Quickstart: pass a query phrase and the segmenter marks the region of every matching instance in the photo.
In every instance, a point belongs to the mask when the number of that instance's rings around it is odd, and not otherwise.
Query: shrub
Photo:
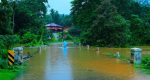
[[[0,35],[0,49],[9,49],[13,46],[15,46],[13,45],[19,42],[19,36],[15,35]]]
[[[150,69],[150,56],[145,56],[144,58],[143,56],[142,63],[144,67],[144,68],[149,69]]]
[[[8,64],[7,51],[7,50],[12,48],[13,45],[14,47],[14,43],[15,45],[18,41],[19,43],[19,36],[15,35],[0,35],[0,68],[7,68]]]
[[[26,45],[27,46],[33,46],[38,44],[37,38],[38,40],[38,35],[36,35],[30,32],[28,32],[24,34],[23,35],[21,39],[21,43]]]
[[[2,49],[0,53],[0,68],[2,68],[3,69],[8,67],[8,61],[7,54],[8,56],[7,51],[7,49]]]
[[[37,35],[34,34],[30,32],[26,32],[28,33],[23,34],[21,41],[21,43],[25,44],[26,43],[30,43],[36,39],[37,39]]]

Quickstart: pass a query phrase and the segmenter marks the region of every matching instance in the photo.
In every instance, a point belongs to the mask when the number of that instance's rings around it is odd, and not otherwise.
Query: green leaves
[[[13,45],[19,42],[19,37],[16,35],[0,35],[0,49],[8,49],[12,48]],[[1,52],[1,51],[0,50],[0,52]]]
[[[99,35],[100,36],[96,36],[95,35],[95,33],[90,37],[93,37],[94,35],[95,37],[92,39],[98,39],[98,41],[97,41],[99,45],[100,46],[115,47],[122,47],[126,45],[128,40],[127,40],[128,38],[127,37],[129,29],[129,24],[127,20],[122,17],[122,16],[117,13],[117,9],[115,7],[110,1],[111,0],[106,0],[108,1],[103,1],[99,7],[98,7],[96,12],[97,12],[98,15],[97,16],[96,20],[94,20],[92,28],[91,27],[92,32],[95,32]]]
[[[21,35],[27,32],[28,31],[33,32],[37,34],[38,34],[38,31],[39,33],[41,28],[39,27],[43,27],[44,28],[43,26],[45,25],[43,20],[42,16],[45,16],[46,12],[46,7],[43,2],[46,0],[31,0],[33,1],[27,0],[22,0],[24,1],[20,1],[16,2],[16,6],[14,10],[15,12],[15,33],[20,33]]]
[[[3,35],[8,34],[12,34],[13,33],[12,22],[11,20],[12,16],[13,13],[12,8],[9,4],[7,0],[2,0],[2,3],[0,5],[0,34]]]
[[[133,0],[94,0],[96,1],[88,0],[89,1],[83,0],[74,0],[72,3],[72,11],[73,21],[74,25],[81,29],[81,39],[82,43],[91,45],[95,45],[111,47],[123,47],[127,45],[132,45],[149,44],[150,39],[149,36],[150,36],[149,33],[150,28],[149,11],[150,7],[146,6],[142,6],[137,2],[136,2]]]
[[[22,44],[26,44],[26,46],[33,46],[37,44],[38,43],[37,38],[38,40],[39,36],[34,34],[30,32],[25,33],[22,37],[21,42]]]
[[[61,26],[70,27],[72,26],[72,16],[63,14],[59,14],[59,12],[54,10],[55,9],[51,9],[50,14],[47,14],[45,17],[45,21],[47,24],[51,23],[55,23],[61,25]]]
[[[144,68],[149,69],[150,69],[150,56],[146,56],[142,59],[142,63],[144,67]]]

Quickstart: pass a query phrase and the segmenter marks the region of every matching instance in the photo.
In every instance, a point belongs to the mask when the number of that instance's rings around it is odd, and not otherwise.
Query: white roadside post
[[[13,49],[13,50],[15,53],[14,59],[16,64],[22,64],[23,62],[23,47],[16,47],[14,48]]]
[[[142,54],[142,49],[138,48],[131,48],[131,62],[134,64],[141,64]]]
[[[87,44],[87,50],[91,49],[90,48],[89,44],[88,46]]]

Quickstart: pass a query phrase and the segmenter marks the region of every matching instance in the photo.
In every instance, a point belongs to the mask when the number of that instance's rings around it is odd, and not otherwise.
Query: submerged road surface
[[[29,60],[29,66],[26,72],[24,72],[14,80],[150,80],[150,76],[137,69],[134,68],[133,65],[132,65],[128,63],[120,61],[122,60],[111,58],[110,57],[103,55],[106,53],[110,51],[112,52],[116,52],[119,51],[124,54],[128,56],[129,56],[130,50],[131,49],[108,49],[106,48],[100,49],[100,52],[96,51],[96,48],[90,48],[89,50],[85,47],[74,47],[70,45],[69,47],[65,48],[61,47],[61,45],[59,44],[54,44],[50,46],[45,48],[42,48],[42,50],[35,54],[35,56]],[[31,51],[33,50],[35,49],[31,49]]]

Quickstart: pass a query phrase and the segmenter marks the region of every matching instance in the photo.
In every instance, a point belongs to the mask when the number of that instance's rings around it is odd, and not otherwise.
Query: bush
[[[19,42],[19,36],[15,35],[0,35],[0,49],[9,49],[17,43]]]
[[[2,68],[3,69],[8,67],[8,59],[7,54],[8,56],[7,51],[7,49],[2,49],[0,55],[0,68]]]
[[[10,50],[18,41],[19,43],[19,36],[15,35],[0,35],[0,68],[7,68],[8,64],[8,59],[7,54],[8,56],[7,52],[9,48]]]
[[[26,43],[30,43],[36,39],[37,39],[37,35],[34,34],[30,32],[26,32],[28,33],[23,34],[21,41],[21,43],[25,44]]]
[[[26,45],[27,46],[33,46],[37,44],[38,44],[37,38],[38,40],[38,35],[36,35],[30,32],[28,32],[24,34],[23,35],[21,39],[21,43]]]
[[[68,32],[64,32],[63,35],[64,40],[73,40],[73,36]]]
[[[144,68],[149,69],[150,69],[150,56],[145,56],[144,58],[143,56],[142,63],[144,67]]]
[[[72,27],[73,28],[69,29],[69,33],[70,35],[79,37],[80,35],[80,30],[78,28]]]

